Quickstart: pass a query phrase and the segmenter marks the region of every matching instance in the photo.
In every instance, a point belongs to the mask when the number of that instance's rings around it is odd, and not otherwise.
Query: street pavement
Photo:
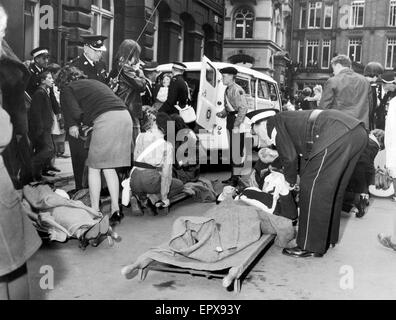
[[[178,217],[185,215],[200,215],[213,205],[186,200],[172,207],[168,216],[146,216],[138,217],[127,215],[121,224],[115,229],[124,239],[110,248],[106,240],[97,248],[89,247],[84,251],[78,248],[78,240],[71,240],[66,243],[56,243],[44,244],[29,262],[31,294],[33,299],[142,299],[146,300],[157,299],[227,300],[244,299],[254,300],[271,299],[396,299],[396,278],[395,274],[396,252],[380,246],[376,238],[378,232],[390,233],[396,213],[396,204],[389,199],[373,198],[367,214],[361,220],[343,212],[341,223],[340,242],[336,247],[329,250],[323,258],[293,258],[282,255],[280,248],[272,245],[256,263],[243,282],[240,294],[222,288],[221,279],[208,279],[204,277],[185,274],[174,274],[155,271],[150,271],[145,281],[141,281],[136,277],[127,281],[120,273],[122,267],[135,261],[137,257],[149,249],[169,240],[172,223]],[[216,190],[221,191],[222,186],[219,181],[229,176],[227,172],[210,172],[203,175],[215,182]],[[71,164],[70,159],[57,159],[56,165],[61,168],[64,179],[71,176]],[[54,271],[54,284],[51,290],[51,283],[46,281],[48,266]],[[63,189],[68,190],[73,189],[73,182],[66,179]]]

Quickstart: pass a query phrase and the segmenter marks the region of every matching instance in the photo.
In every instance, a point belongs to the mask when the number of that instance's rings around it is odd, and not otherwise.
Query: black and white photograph
[[[396,300],[396,127],[396,46],[396,0],[0,0],[0,300],[58,301],[63,300],[126,300],[145,313],[141,319],[243,318],[249,311],[249,301]]]

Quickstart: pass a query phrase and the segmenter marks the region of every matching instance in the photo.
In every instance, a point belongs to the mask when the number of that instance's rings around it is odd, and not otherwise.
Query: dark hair
[[[370,77],[378,77],[378,76],[383,74],[384,72],[384,68],[381,63],[377,62],[369,62],[366,66],[364,70],[364,75]]]
[[[52,63],[47,66],[47,70],[51,72],[52,73],[57,73],[60,69],[61,71],[61,66],[55,63]]]
[[[57,87],[61,89],[69,84],[70,82],[82,79],[87,79],[87,77],[84,73],[84,72],[79,69],[75,67],[70,65],[67,65],[61,69],[60,73],[57,78],[56,83]]]
[[[169,121],[173,121],[172,120],[168,114],[163,112],[159,112],[156,114],[156,118],[155,120],[158,127],[164,134],[166,137],[167,135],[167,125]]]
[[[181,116],[175,113],[170,115],[171,120],[173,120],[175,124],[175,133],[177,134],[180,130],[184,129],[188,129],[188,127]]]
[[[46,71],[41,72],[38,77],[38,80],[40,81],[40,85],[43,81],[45,81],[48,75],[51,75],[52,76],[51,72],[48,70],[44,70]]]
[[[140,58],[141,48],[139,44],[135,41],[131,39],[125,39],[120,45],[116,54],[115,59],[114,57],[113,69],[118,69],[120,66],[120,59],[123,58],[123,63],[124,63],[128,60],[132,60],[133,57],[137,62]]]
[[[336,57],[332,58],[331,63],[331,65],[339,64],[343,66],[344,67],[351,67],[352,63],[350,58],[346,55],[337,55]]]

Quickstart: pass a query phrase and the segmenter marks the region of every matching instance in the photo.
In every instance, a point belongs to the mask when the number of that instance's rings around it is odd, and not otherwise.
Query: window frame
[[[333,5],[326,5],[325,3],[323,13],[323,28],[326,29],[331,29],[333,27],[333,23],[334,9]],[[331,9],[330,26],[327,26],[326,28],[326,8],[331,8]]]
[[[321,64],[321,68],[324,69],[328,69],[330,68],[331,44],[331,40],[322,40],[322,45]],[[324,49],[325,47],[328,48],[329,52],[328,50],[327,66],[324,66]]]
[[[363,42],[361,38],[350,38],[348,42],[348,55],[353,62],[361,63],[362,62]],[[356,56],[356,49],[359,45],[360,47],[360,59],[358,60],[355,59],[357,58],[352,59],[351,56],[351,47],[354,47],[355,53]]]
[[[392,27],[396,27],[396,0],[390,0],[389,5],[389,11],[388,26]]]
[[[107,49],[108,53],[108,57],[109,61],[107,66],[109,70],[113,60],[113,54],[114,32],[114,21],[115,11],[114,0],[110,0],[110,11],[103,8],[103,0],[95,0],[98,2],[91,5],[91,11],[92,19],[95,14],[99,16],[97,20],[96,30],[96,34],[102,34],[103,19],[110,19],[109,41],[109,45]]]
[[[364,27],[365,19],[365,0],[355,0],[357,1],[353,1],[351,5],[351,9],[350,26],[353,27]],[[362,23],[360,24],[355,23],[358,22],[359,18],[359,9],[362,8],[363,8],[362,21]],[[357,10],[356,11],[356,12],[353,11]],[[356,19],[357,21],[354,20]]]
[[[304,45],[304,41],[298,40],[297,55],[297,61],[303,65],[305,65],[305,60],[304,51],[305,47]]]
[[[387,41],[386,46],[385,63],[385,69],[390,70],[392,70],[394,67],[392,63],[395,55],[396,49],[396,37],[394,38],[388,38]],[[388,67],[388,52],[390,45],[392,48],[391,58],[390,61],[391,65],[392,66]],[[396,68],[396,65],[395,66]]]
[[[249,40],[254,38],[254,26],[255,14],[253,10],[249,7],[241,7],[236,10],[235,11],[233,15],[233,31],[234,39],[245,40],[245,39],[249,39]],[[249,12],[245,14],[243,18],[242,33],[242,37],[237,37],[237,16],[240,12],[242,15],[242,11],[246,9]],[[251,37],[246,37],[247,27],[247,19],[251,20]],[[250,18],[245,17],[248,15],[250,14],[253,16]],[[238,18],[239,21],[241,19],[239,18]]]
[[[304,3],[300,8],[300,23],[299,25],[300,29],[303,29],[307,28],[308,24],[307,18],[308,14],[307,7]],[[303,27],[302,21],[303,23],[303,15],[305,19],[305,24]]]
[[[318,66],[319,64],[319,55],[320,41],[318,40],[307,40],[306,43],[305,61],[305,66],[308,66],[308,57],[309,47],[311,47],[313,48],[312,52],[312,56],[313,56],[315,51],[314,48],[317,47],[317,55]]]
[[[322,7],[322,2],[318,1],[316,2],[309,2],[308,5],[308,17],[307,21],[308,25],[308,29],[319,29],[321,26]],[[311,19],[311,12],[312,8],[314,12],[314,26],[312,26],[310,25]],[[319,18],[319,25],[317,25],[318,20]],[[320,10],[320,12],[319,13],[316,11]]]

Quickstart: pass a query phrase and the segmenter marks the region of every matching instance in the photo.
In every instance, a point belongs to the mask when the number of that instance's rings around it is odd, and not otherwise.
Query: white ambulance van
[[[224,150],[229,148],[229,144],[226,126],[226,119],[217,117],[216,114],[224,109],[224,93],[226,88],[222,82],[222,76],[219,70],[225,67],[232,66],[238,70],[236,81],[244,90],[247,98],[249,111],[260,109],[274,108],[281,111],[281,101],[279,89],[276,81],[267,75],[249,68],[220,62],[211,62],[208,58],[204,56],[201,62],[182,62],[186,65],[185,78],[191,91],[193,105],[196,110],[197,118],[196,122],[202,128],[198,135],[203,147],[208,150]],[[172,64],[158,65],[157,70],[161,74],[171,72]],[[242,124],[240,130],[250,136],[250,124],[246,118],[245,123]],[[254,141],[254,145],[258,145],[258,137],[253,137]]]

